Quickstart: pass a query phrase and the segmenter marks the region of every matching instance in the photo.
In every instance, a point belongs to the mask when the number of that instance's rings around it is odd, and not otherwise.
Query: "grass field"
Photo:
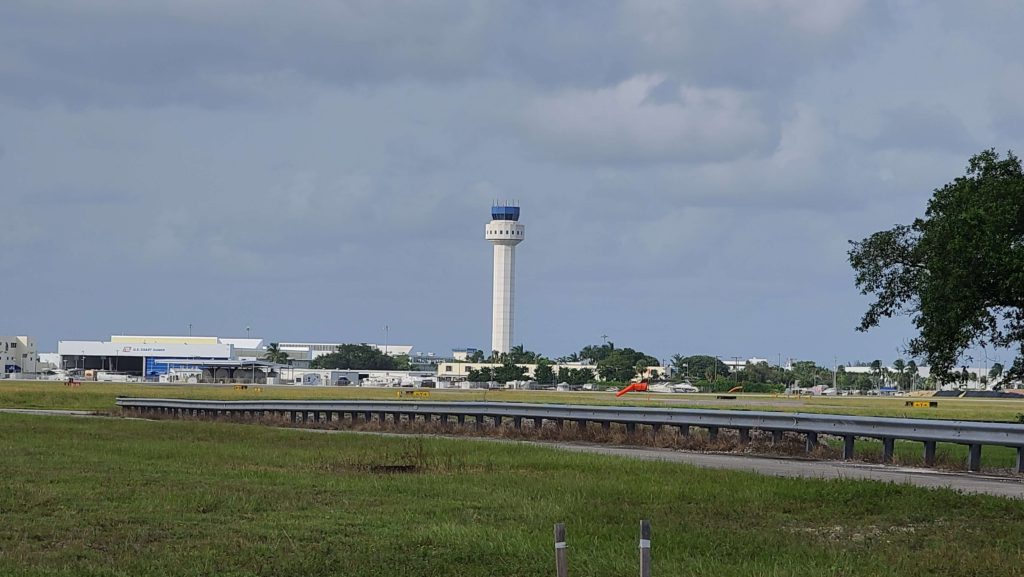
[[[409,439],[305,432],[244,425],[182,421],[99,420],[0,414],[0,575],[376,575],[553,576],[551,527],[557,520],[567,523],[572,575],[603,576],[635,574],[638,519],[652,519],[655,575],[773,576],[1024,575],[1024,502],[871,482],[794,480],[558,451],[529,446],[436,439]],[[387,473],[387,466],[405,466],[407,473]]]
[[[940,399],[938,408],[910,408],[903,406],[908,398],[832,397],[787,398],[768,395],[739,395],[736,400],[717,400],[714,395],[684,394],[631,394],[618,400],[613,393],[494,390],[494,391],[444,389],[429,391],[432,400],[457,400],[637,405],[824,413],[922,418],[1003,421],[1015,421],[1018,414],[1024,413],[1024,400],[956,399]],[[118,396],[206,399],[396,399],[396,390],[387,388],[278,386],[236,390],[229,386],[200,386],[127,384],[86,382],[77,388],[68,388],[61,383],[34,381],[0,381],[0,408],[47,408],[109,411],[115,409],[114,400]]]

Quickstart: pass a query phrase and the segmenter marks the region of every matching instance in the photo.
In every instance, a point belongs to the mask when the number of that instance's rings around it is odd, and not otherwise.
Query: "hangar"
[[[59,341],[58,346],[62,369],[97,370],[155,379],[169,371],[173,361],[191,361],[198,366],[203,361],[228,361],[238,359],[239,351],[232,342],[252,346],[253,342],[262,342],[257,339],[243,339],[244,343],[233,340],[214,337],[169,337],[113,336],[110,341]]]

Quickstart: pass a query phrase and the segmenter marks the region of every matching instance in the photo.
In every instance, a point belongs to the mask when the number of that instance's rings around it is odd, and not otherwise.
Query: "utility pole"
[[[832,387],[835,391],[836,390],[837,384],[837,356],[834,356],[833,373],[833,380]]]

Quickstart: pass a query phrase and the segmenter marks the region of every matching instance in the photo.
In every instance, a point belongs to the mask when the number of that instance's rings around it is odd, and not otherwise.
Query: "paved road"
[[[91,411],[75,410],[40,409],[0,408],[0,413],[29,414],[37,415],[60,416],[100,416]]]
[[[828,461],[819,461],[725,454],[709,454],[660,449],[567,444],[556,446],[563,450],[613,455],[641,459],[684,463],[707,468],[749,471],[778,477],[865,479],[907,484],[931,488],[950,488],[967,493],[980,493],[1020,499],[1024,498],[1024,481],[1017,478],[1006,478],[964,473],[938,471],[926,469]]]
[[[738,470],[780,477],[875,480],[906,484],[929,488],[949,488],[968,493],[979,493],[1024,500],[1024,479],[987,476],[979,474],[939,471],[927,469],[843,462],[711,453],[698,453],[666,449],[599,445],[594,444],[507,440],[484,437],[459,436],[450,438],[488,442],[520,443],[568,451],[591,453],[647,460],[683,463],[706,468]],[[87,411],[14,409],[0,409],[0,413],[12,413],[57,416],[102,417]],[[284,428],[295,432],[341,433],[350,431],[292,428]],[[361,434],[404,437],[410,434],[392,433],[357,432]]]

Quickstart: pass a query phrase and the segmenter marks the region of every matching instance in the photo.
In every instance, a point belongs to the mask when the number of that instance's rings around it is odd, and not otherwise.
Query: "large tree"
[[[953,371],[968,347],[992,345],[1012,349],[1018,354],[1006,375],[1009,379],[1024,377],[1024,173],[1019,159],[1010,151],[1004,159],[992,149],[971,157],[965,175],[936,190],[923,217],[852,243],[848,258],[857,275],[855,281],[862,294],[875,297],[857,328],[863,332],[879,324],[880,319],[907,314],[918,329],[918,336],[909,342],[908,353],[925,359],[935,374],[945,381],[955,378]]]
[[[658,366],[659,362],[656,358],[639,351],[629,348],[613,349],[607,356],[597,362],[597,371],[604,380],[627,382],[637,375],[637,365],[652,366]]]
[[[318,357],[311,362],[311,368],[322,369],[357,369],[380,370],[403,370],[407,368],[407,358],[405,363],[394,357],[385,354],[375,347],[363,344],[343,344],[338,346],[336,352]]]
[[[697,380],[705,379],[711,381],[718,377],[723,377],[729,375],[729,367],[715,356],[705,355],[695,355],[684,357],[680,355],[675,355],[671,358],[677,375],[690,378]]]

